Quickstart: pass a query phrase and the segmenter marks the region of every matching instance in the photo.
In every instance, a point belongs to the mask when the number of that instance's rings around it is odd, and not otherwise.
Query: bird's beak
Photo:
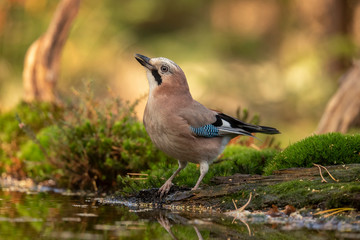
[[[153,65],[151,65],[149,61],[150,61],[150,58],[147,57],[143,55],[139,54],[135,54],[135,59],[143,66],[150,70],[152,70],[154,68]]]

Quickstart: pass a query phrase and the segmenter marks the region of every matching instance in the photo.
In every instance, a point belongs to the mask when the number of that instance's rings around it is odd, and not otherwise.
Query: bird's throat
[[[158,85],[161,85],[162,81],[162,79],[160,75],[157,70],[152,70],[151,72],[154,78]]]

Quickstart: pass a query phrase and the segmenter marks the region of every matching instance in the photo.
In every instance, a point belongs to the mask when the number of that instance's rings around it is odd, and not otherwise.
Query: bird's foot
[[[199,188],[199,185],[195,185],[191,190],[192,191],[194,191],[200,189],[202,188]]]
[[[160,193],[160,199],[165,195],[168,193],[171,188],[173,184],[172,181],[166,181],[160,188],[158,192]]]
[[[171,230],[171,225],[169,221],[166,217],[161,214],[159,215],[161,216],[157,217],[157,219],[160,224],[166,231],[170,232]]]

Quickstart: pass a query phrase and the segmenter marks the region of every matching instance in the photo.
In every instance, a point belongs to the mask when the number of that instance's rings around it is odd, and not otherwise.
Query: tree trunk
[[[320,134],[328,132],[339,132],[346,133],[349,129],[352,126],[359,123],[360,115],[360,61],[354,62],[354,66],[350,69],[348,73],[343,76],[340,80],[340,87],[328,103],[324,113],[321,119],[316,132]]]
[[[67,38],[72,23],[78,12],[80,5],[80,0],[62,0],[57,7],[57,8],[50,24],[46,32],[31,45],[28,50],[25,57],[23,76],[24,92],[24,100],[28,102],[33,101],[41,101],[56,102],[57,100],[55,88],[59,72],[61,53]]]

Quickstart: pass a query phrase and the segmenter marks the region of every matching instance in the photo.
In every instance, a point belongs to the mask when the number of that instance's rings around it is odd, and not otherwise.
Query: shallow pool
[[[131,207],[117,204],[102,204],[93,196],[82,196],[66,193],[42,192],[38,193],[24,192],[0,191],[0,239],[121,239],[308,239],[355,239],[360,238],[360,232],[355,231],[338,231],[322,229],[296,228],[289,227],[289,224],[279,223],[265,223],[261,221],[253,221],[249,222],[237,220],[222,214],[208,214],[196,212],[170,211],[155,209],[140,209],[135,206]]]

